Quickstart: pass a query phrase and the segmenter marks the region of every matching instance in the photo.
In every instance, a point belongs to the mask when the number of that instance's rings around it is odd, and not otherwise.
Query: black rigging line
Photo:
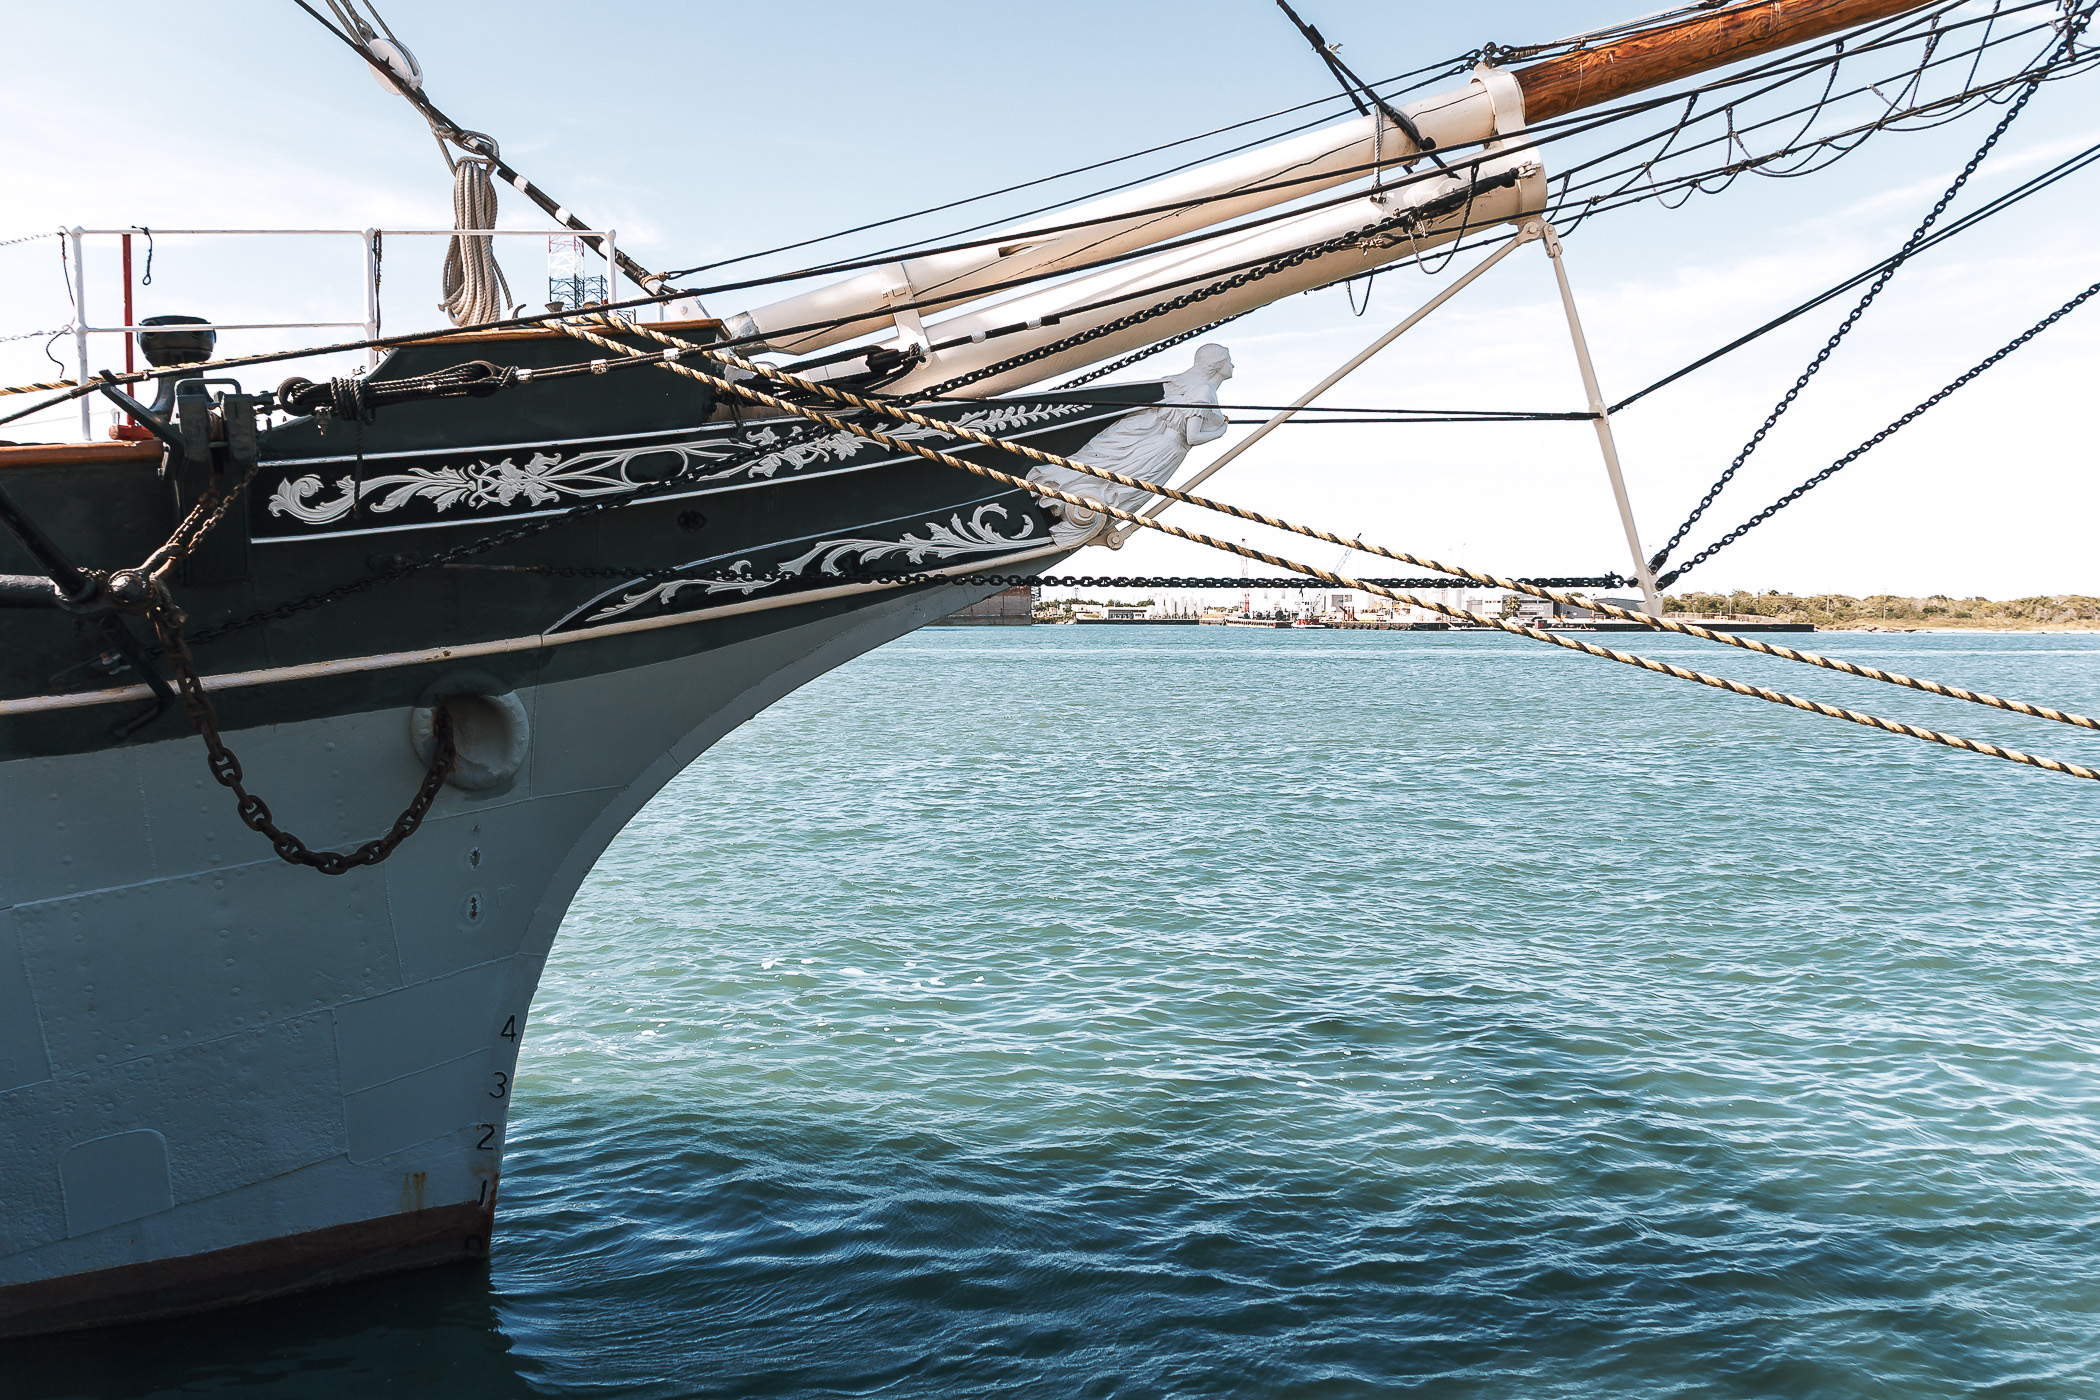
[[[2013,353],[2100,292],[2100,283],[2093,284],[1978,364],[1779,499],[1693,556],[1684,564],[1657,579],[1658,587],[1668,587],[1699,565],[1817,487]]]
[[[1329,198],[1293,209],[1275,210],[1222,230],[1199,230],[1181,238],[1060,268],[1054,273],[1029,273],[1004,282],[991,284],[973,289],[970,295],[974,298],[1033,284],[1051,276],[1088,271],[1191,246],[1213,239],[1241,233],[1286,219],[1295,218],[1305,213],[1334,207],[1353,202],[1363,197],[1361,191],[1346,191]],[[1188,286],[1210,277],[1245,271],[1262,265],[1267,260],[1258,259],[1206,273],[1193,274],[1189,277],[1137,291],[1125,292],[1103,300],[1065,309],[1063,316],[1079,315],[1174,287]],[[870,347],[862,345],[841,349],[812,359],[801,361],[789,368],[805,370],[827,364],[851,359],[866,353]],[[780,337],[792,336],[829,328],[848,318],[837,318],[771,330],[768,334]],[[1738,170],[1741,165],[1719,167],[1690,176],[1679,178],[1675,185],[1696,185],[1715,174]],[[1607,205],[1606,209],[1622,207],[1666,193],[1670,186],[1658,187],[1647,194],[1620,200],[1617,204]],[[2018,82],[2025,82],[2048,76],[2048,69],[2024,72],[2002,82],[2006,85]],[[952,348],[964,342],[960,340],[941,341],[930,347],[934,350]],[[1868,127],[1840,133],[1830,138],[1824,138],[1824,142],[1839,141],[1858,130],[1872,130],[1871,123]],[[1767,125],[1790,119],[1802,108],[1780,115],[1761,125]],[[1041,353],[1050,353],[1047,349],[1024,358],[1017,358],[1008,368],[1015,367],[1028,359],[1041,358]],[[1452,248],[1451,255],[1480,244],[1460,242]],[[1789,151],[1781,151],[1759,159],[1769,159],[1793,153]],[[1301,181],[1281,181],[1274,185],[1260,188],[1272,188]],[[1017,326],[992,333],[1001,334],[1024,328]],[[969,382],[985,377],[982,372],[975,372]],[[1097,221],[1089,220],[1070,227],[1081,227]],[[1429,176],[1425,175],[1408,177],[1408,182]],[[710,294],[720,289],[703,289],[702,294]],[[945,387],[959,387],[959,382],[951,381]],[[1190,204],[1206,202],[1204,199],[1186,202]],[[1161,206],[1161,210],[1184,206]],[[1636,147],[1649,137],[1631,144]],[[1363,171],[1369,166],[1356,168]],[[1608,179],[1616,176],[1601,177]]]
[[[1835,101],[1842,101],[1873,90],[1873,83],[1863,83],[1833,97],[1828,90],[1814,102],[1779,113],[1740,129],[1731,129],[1684,148],[1679,155],[1687,155],[1717,145],[1725,151],[1744,134],[1783,123],[1804,112],[1813,112]],[[1673,143],[1684,128],[1695,121],[1704,122],[1727,117],[1736,106],[1775,91],[1821,66],[1836,67],[1848,56],[1841,53],[1803,66],[1800,70],[1782,76],[1760,89],[1739,93],[1727,104],[1696,118],[1692,118],[1690,105],[1669,134],[1664,148]],[[1802,149],[1812,150],[1820,146],[1841,145],[1846,136],[1871,134],[1889,124],[1886,109],[1882,117],[1815,140],[1803,146],[1791,144],[1748,162],[1725,164],[1697,177],[1695,183],[1737,167],[1748,168],[1758,160],[1768,163],[1793,154]],[[1635,152],[1655,138],[1643,135],[1568,168],[1558,176],[1572,190],[1584,190],[1616,180],[1622,172],[1610,169],[1580,185],[1572,185],[1572,177],[1607,164],[1620,156]],[[1972,89],[1907,110],[1905,114],[1929,111],[1952,102],[1959,108],[1991,90],[1991,84],[1982,89]],[[2009,43],[2029,34],[2053,32],[2050,25],[2038,24],[2018,32],[1988,42],[1994,45]],[[1684,95],[1673,95],[1667,100],[1673,103],[1681,96],[1686,96],[1689,102],[1729,84],[1715,84]],[[1999,81],[1999,85],[2012,85],[2034,75],[2029,68]],[[1935,66],[1956,62],[1962,54],[1954,54],[1923,66]],[[1591,197],[1591,203],[1614,196],[1631,187],[1630,182],[1610,195]],[[1665,152],[1659,152],[1638,173],[1646,174]],[[1859,58],[1871,50],[1866,48],[1855,49],[1849,57]],[[1859,142],[1842,149],[1847,153],[1858,148]],[[1588,128],[1597,130],[1606,124],[1600,121]],[[1910,42],[1909,37],[1900,37],[1895,42]],[[1830,161],[1817,169],[1829,168]]]
[[[1874,278],[1895,260],[1895,255],[1879,261],[1610,405],[1607,412],[1615,415],[1636,402],[1755,341]],[[2100,162],[2100,143],[2095,143],[1937,230],[1910,252],[1912,257],[1970,230],[2057,183]],[[1083,385],[1173,345],[1207,333],[1225,322],[1220,320],[1168,340],[1059,386],[1065,390]],[[1588,419],[1589,413],[1555,414],[1506,414],[1507,421],[1553,418]],[[1367,412],[1313,405],[1300,410],[1301,414]],[[1240,411],[1264,411],[1260,405],[1232,405]],[[1394,417],[1392,421],[1450,421]],[[1377,411],[1397,415],[1408,411],[1394,409]]]
[[[1541,124],[1528,133],[1536,143],[1564,139],[1640,115],[1647,111],[1675,105],[1684,99],[1680,92],[1628,103],[1584,116],[1579,120],[1564,120]],[[1752,82],[1773,82],[1774,87],[1788,75],[1805,75],[1816,71],[1831,61],[1828,57],[1812,56],[1805,58],[1797,52],[1774,60],[1757,68],[1709,83],[1702,90],[1711,91]],[[1986,85],[1985,93],[2013,83],[2064,77],[2092,66],[2093,54],[2081,53],[2069,59],[2052,60],[2039,69],[2026,72]],[[392,337],[369,343],[404,344],[440,335],[455,334],[462,329],[487,329],[503,327],[528,327],[550,319],[544,315],[505,318],[479,326]],[[341,345],[314,347],[262,357],[241,357],[240,364],[273,362],[365,346],[369,342],[355,342]],[[1671,191],[1682,184],[1660,187],[1612,200],[1600,206],[1593,202],[1588,212],[1609,212]],[[1916,38],[1897,32],[1854,48],[1849,56],[1854,59],[1879,48],[1893,48]],[[0,423],[11,422],[79,395],[86,390],[73,390],[49,401],[30,405],[16,412],[0,415]],[[2031,0],[2008,8],[2000,4],[1992,13],[1988,20],[1994,23],[2006,14],[2055,8],[2055,0]],[[1896,114],[1898,120],[1925,112],[1942,109],[1950,103],[1963,104],[1977,96],[1977,92],[1966,92],[1955,97],[1925,104],[1912,111]],[[659,295],[628,299],[603,309],[612,310],[658,304],[670,298]],[[1977,48],[1993,47],[2021,36],[1996,34],[1986,29],[1987,39]],[[777,333],[784,334],[823,328],[838,322],[813,322],[807,327],[786,328]],[[1461,239],[1459,249],[1484,246],[1490,239]],[[1019,286],[1038,281],[1051,274],[1039,274],[1033,277],[1016,279],[1006,286]],[[769,278],[729,285],[738,286],[759,285],[783,279]],[[1097,261],[1093,266],[1103,266],[1126,259],[1120,257]],[[748,338],[724,342],[725,346],[732,347],[749,343]],[[815,275],[825,269],[811,269],[808,273],[789,276]],[[1636,148],[1650,138],[1644,138],[1623,150]],[[1832,142],[1853,133],[1840,133],[1838,137],[1826,138]],[[1342,202],[1352,196],[1344,195],[1329,203]],[[1547,212],[1556,214],[1562,206],[1553,206]],[[1177,207],[1204,202],[1195,199]],[[701,289],[704,293],[725,289]],[[979,289],[981,293],[1002,288]],[[1978,20],[1965,23],[1982,24],[1986,21]],[[1938,62],[1950,61],[1943,55]]]
[[[702,288],[692,294],[703,296],[885,266],[902,256],[923,257],[984,246],[1010,232],[1001,220],[1001,230],[987,237],[926,246],[922,243],[884,250],[881,254],[820,264],[789,272]],[[1368,173],[1376,167],[1375,161],[1326,174],[1283,178],[1222,194],[1197,197],[1030,230],[1031,237],[1041,237],[1139,217],[1167,214],[1249,194],[1279,192],[1344,176]],[[1597,111],[1559,118],[1527,127],[1525,135],[1528,145],[1541,146],[1601,129],[1658,107],[1677,103],[1685,94],[1673,93],[1663,97],[1642,99]],[[1830,59],[1792,54],[1696,88],[1698,94],[1772,78],[1768,87],[1736,99],[1741,102],[1777,89],[1793,79],[1826,66]],[[1896,32],[1854,50],[1854,57],[1912,42],[1914,36]],[[1644,144],[1653,137],[1644,137],[1570,169],[1572,174]],[[2049,26],[2040,24],[1990,42],[2000,45]],[[2058,0],[2031,0],[2015,9],[2053,8]],[[1424,172],[1402,178],[1401,184],[1439,177],[1442,172]],[[1351,192],[1326,202],[1331,204],[1362,196]],[[698,268],[671,271],[664,276],[682,277]],[[1805,106],[1783,115],[1776,121],[1811,109]],[[1984,22],[1978,19],[1953,28]],[[1123,257],[1144,256],[1141,251]]]
[[[914,397],[939,397],[967,385],[1003,373],[1149,319],[1172,312],[1243,283],[1321,256],[1351,242],[1379,233],[1396,223],[1395,218],[1376,222],[1349,235],[1275,258],[1258,259],[1146,288],[1141,292],[1127,292],[1065,310],[1064,316],[1081,315],[1177,287],[1187,287],[1215,278],[1222,278],[1173,299],[1130,314],[1104,326],[1092,328],[992,365],[947,380]],[[2035,85],[2048,75],[2046,67],[2013,80]],[[934,343],[932,350],[950,349],[965,342],[959,339]],[[837,351],[827,359],[843,359],[866,350]],[[1274,220],[1275,215],[1241,226],[1252,227]],[[1439,212],[1426,203],[1419,212],[1425,215]],[[1462,240],[1453,247],[1451,257],[1466,246]],[[1469,208],[1475,184],[1468,184],[1467,201]],[[1316,207],[1342,202],[1345,196]],[[1689,177],[1695,183],[1706,176]],[[1101,261],[1120,261],[1120,257]]]
[[[1896,260],[1893,254],[1610,405],[1607,411],[1614,415],[1636,402],[1747,345],[1872,279]],[[2066,178],[2100,162],[2100,143],[2096,143],[1932,233],[1909,254],[1915,256],[1979,225]],[[1168,347],[1207,333],[1225,322],[1219,321],[1184,333],[1062,385],[1066,390],[1095,380]],[[1588,419],[1590,414],[1499,413],[1492,421],[1539,421],[1547,419]],[[1366,417],[1347,421],[1460,421],[1455,419],[1394,416],[1387,420]],[[1299,411],[1304,414],[1367,412],[1313,405]],[[1265,411],[1258,405],[1234,405],[1240,411]],[[1376,411],[1397,416],[1409,411],[1392,409]]]
[[[1124,156],[1084,166],[982,195],[975,196],[831,234],[772,249],[678,270],[665,275],[678,277],[832,240],[854,232],[903,221],[943,209],[957,207],[1005,193],[1111,165],[1256,124],[1280,116],[1335,102],[1338,98],[1328,97],[1305,103],[1179,141],[1166,143]],[[1529,56],[1563,46],[1578,47],[1598,36],[1649,29],[1652,25],[1650,20],[1642,20],[1548,44],[1518,49],[1507,49],[1492,45],[1481,50],[1438,63],[1427,65],[1366,87],[1375,97],[1381,89],[1396,89],[1396,85],[1428,75],[1464,72],[1476,58],[1502,61]],[[1854,51],[1858,55],[1910,41],[1912,36],[1902,31],[1920,24],[1920,16],[1902,14],[1855,32],[1873,36],[1877,30],[1887,30],[1887,34],[1869,39],[1865,46]],[[1184,169],[1189,165],[1248,148],[1244,145],[1119,185],[1011,216],[1011,218],[1026,218],[1120,189]],[[1802,62],[1801,54],[1781,56],[1700,89],[1706,91],[1751,80],[1783,71]],[[1950,26],[1950,30],[1993,21],[2001,14],[2034,9],[2053,9],[2059,0],[2027,0],[2008,11],[2000,4],[1987,20],[1969,20]],[[865,265],[896,260],[897,255],[924,256],[925,252],[912,252],[916,244],[907,244],[884,250]],[[842,269],[838,264],[795,273],[781,274],[776,280],[785,281],[807,276],[822,275]],[[1678,15],[1692,15],[1713,7],[1720,0],[1701,0],[1698,4],[1654,18],[1669,18]],[[1639,114],[1656,100],[1651,99],[1634,105],[1611,110],[1617,118]],[[1533,125],[1526,134],[1531,137],[1569,123],[1572,118],[1562,118],[1552,122]],[[942,236],[944,240],[1011,221],[1003,219]],[[1960,3],[1951,3],[1932,13],[1932,19],[1959,9]],[[1580,121],[1587,124],[1576,129],[1583,130],[1593,129],[1595,124],[1590,117],[1582,117]],[[1280,134],[1287,135],[1310,128],[1316,122],[1289,129]],[[1820,60],[1810,60],[1808,67],[1820,66]],[[1248,144],[1260,144],[1261,140],[1274,140],[1273,135]],[[1678,97],[1674,94],[1663,101],[1674,102]]]
[[[1327,43],[1316,28],[1302,19],[1286,0],[1276,0],[1278,6],[1313,48],[1342,87],[1345,94],[1361,114],[1370,115],[1373,107],[1407,137],[1421,153],[1426,154],[1441,169],[1448,169],[1442,158],[1435,153],[1436,143],[1423,134],[1409,116],[1395,108],[1370,85],[1363,82],[1338,56],[1339,45]]]
[[[2037,77],[2030,79],[2003,116],[1907,240],[1878,275],[1857,304],[1772,409],[1755,432],[1665,544],[1649,560],[1650,569],[1660,571],[1669,556],[1718,497],[1848,335],[1903,264],[1914,255],[1939,218],[2025,108],[2043,80]],[[2068,52],[2082,23],[2075,21],[2066,24],[2063,43]]]
[[[683,276],[767,257],[961,207],[1167,151],[1308,110],[1331,106],[1348,94],[1315,99],[1194,135],[997,189],[788,244],[686,268],[667,275]],[[1179,172],[1184,169],[1310,129],[1329,119],[1322,117],[1117,184],[1079,194],[1066,199],[936,237],[947,240],[1046,213]],[[1414,69],[1379,82],[1377,88],[1391,88],[1412,80],[1465,71],[1467,59],[1460,57]],[[921,256],[916,242],[879,250],[878,254]]]
[[[1866,268],[1845,281],[1835,285],[1611,405],[1608,411],[1614,413],[1706,366],[1873,278],[1894,261],[1894,254]],[[1922,252],[1965,231],[2100,160],[2100,143],[2095,144],[1933,233],[1910,254]]]
[[[1279,210],[1222,230],[1200,230],[1178,241],[1152,245],[1048,272],[1033,273],[971,291],[973,298],[1024,286],[1051,277],[1103,267],[1175,249],[1209,238],[1221,237],[1361,198],[1361,192],[1348,191],[1294,210]],[[1365,173],[1373,169],[1372,163],[1325,175],[1286,178],[1220,195],[1204,196],[1030,231],[1036,236],[1071,231],[1113,221],[1169,213],[1251,193],[1279,191],[1306,184],[1330,181],[1333,177]],[[1674,104],[1680,96],[1675,94],[1666,97],[1642,100],[1586,116],[1540,124],[1526,132],[1532,144],[1540,146],[1600,128],[1661,105]],[[888,265],[895,258],[884,256],[819,265],[794,272],[701,288],[692,294],[700,296]],[[1702,92],[1780,75],[1762,91],[1775,90],[1793,77],[1814,72],[1830,60],[1795,55],[1707,85]],[[914,256],[925,256],[977,247],[995,239],[977,239],[949,245],[918,249]],[[839,324],[838,319],[773,330],[772,334],[782,336],[801,334]],[[1854,51],[1854,56],[1910,41],[1899,33]],[[1439,177],[1439,171],[1403,176],[1400,185]],[[1646,136],[1619,148],[1619,153],[1638,148],[1652,138]],[[1805,105],[1770,120],[1780,122],[1811,108]],[[1572,174],[1610,158],[1609,154],[1573,168]],[[2055,0],[2033,0],[2021,9],[2053,4]],[[1993,42],[2007,43],[2033,30],[2024,30]],[[940,298],[936,292],[925,309],[936,309]],[[1608,174],[1595,182],[1601,183],[1617,176]],[[1872,131],[1872,123],[1858,130]]]

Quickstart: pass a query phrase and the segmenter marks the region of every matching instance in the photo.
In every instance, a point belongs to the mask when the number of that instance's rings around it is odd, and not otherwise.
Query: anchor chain
[[[184,634],[185,615],[169,595],[164,580],[218,526],[260,469],[258,461],[226,492],[209,487],[162,546],[136,567],[112,572],[104,584],[116,610],[145,616],[158,637],[189,721],[206,745],[208,772],[237,797],[236,811],[244,825],[267,838],[279,859],[333,876],[384,861],[420,827],[457,761],[453,720],[442,698],[435,707],[433,720],[434,754],[417,792],[384,836],[368,841],[351,852],[317,851],[277,823],[266,801],[246,788],[242,766],[219,732],[217,719]]]
[[[308,867],[330,876],[384,861],[419,828],[457,761],[452,717],[442,699],[436,704],[433,723],[435,751],[428,769],[414,797],[383,836],[365,843],[351,852],[315,851],[296,835],[278,825],[265,801],[246,788],[241,763],[220,736],[215,714],[182,632],[184,616],[164,592],[158,592],[147,613],[172,667],[185,712],[208,750],[207,766],[213,778],[237,797],[236,811],[244,825],[267,838],[278,857],[290,864]]]

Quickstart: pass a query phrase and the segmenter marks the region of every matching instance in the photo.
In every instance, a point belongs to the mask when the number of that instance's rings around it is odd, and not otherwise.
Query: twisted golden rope
[[[630,328],[656,341],[685,350],[696,350],[712,358],[829,399],[1004,450],[1043,464],[1065,468],[1224,514],[1489,586],[1516,591],[1664,631],[1670,631],[1774,657],[2090,730],[2100,730],[2100,722],[2082,715],[1909,676],[1650,615],[1512,579],[1477,572],[1359,540],[1105,470],[961,426],[932,419],[880,400],[872,400],[719,350],[714,350],[636,325]]]
[[[1715,688],[1942,745],[2081,778],[2100,780],[2100,771],[1846,709],[1577,640],[1474,613],[1172,525],[1015,476],[874,430],[677,362],[686,349],[713,356],[705,347],[672,341],[673,349],[653,356],[568,322],[551,323],[568,335],[632,359],[648,359],[667,370],[747,400],[943,465],[1006,484],[1041,498],[1054,499],[1208,547],[1480,625]],[[910,414],[910,420],[943,432],[973,437],[995,447],[1152,492],[1157,485],[1103,471]],[[1269,517],[1178,493],[1165,492],[1239,517],[1269,523]],[[641,329],[622,324],[622,331]]]

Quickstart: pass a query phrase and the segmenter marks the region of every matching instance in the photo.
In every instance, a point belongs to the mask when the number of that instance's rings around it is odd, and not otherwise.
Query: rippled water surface
[[[922,632],[834,673],[737,732],[669,788],[610,850],[566,921],[527,1036],[493,1265],[380,1281],[64,1352],[91,1394],[822,1396],[2090,1397],[2100,1393],[2100,788],[1492,636],[1071,627]],[[1880,665],[2100,713],[2100,638],[1843,635],[1817,644]],[[1638,639],[1650,654],[2092,764],[2096,736],[1672,639]]]

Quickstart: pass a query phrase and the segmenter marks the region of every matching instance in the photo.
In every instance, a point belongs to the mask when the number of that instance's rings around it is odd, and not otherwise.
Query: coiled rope
[[[742,383],[700,371],[677,361],[686,351],[787,382],[796,377],[654,331],[644,332],[673,347],[657,356],[637,351],[566,320],[553,323],[566,334],[632,359],[642,359],[728,394],[921,458],[1002,483],[1038,497],[1075,505],[1177,538],[1483,626],[1734,693],[2048,771],[2100,781],[2098,770],[1875,716],[1647,658],[1476,613],[1189,530],[984,466],[778,397]],[[797,384],[846,402],[1010,452],[1225,513],[1460,576],[1487,579],[1251,512],[1096,468],[865,400],[804,381]],[[1742,640],[1677,623],[1667,628],[1727,643],[1748,645]],[[1655,623],[1662,621],[1612,608],[1615,615]],[[2022,712],[2044,716],[2039,706]],[[2056,714],[2067,723],[2083,718]]]
[[[508,284],[495,256],[492,237],[457,234],[449,240],[443,268],[443,299],[439,305],[456,327],[501,319],[510,305]],[[456,230],[492,229],[496,226],[497,200],[489,159],[465,156],[454,163],[453,204]]]

